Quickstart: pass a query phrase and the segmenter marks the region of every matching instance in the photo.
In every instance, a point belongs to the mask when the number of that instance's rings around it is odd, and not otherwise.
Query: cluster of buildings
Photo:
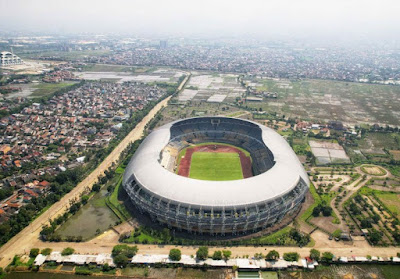
[[[346,126],[340,121],[330,121],[327,123],[315,123],[304,121],[302,121],[298,120],[294,127],[294,130],[298,131],[302,131],[303,133],[307,133],[311,131],[318,135],[318,133],[327,136],[328,138],[330,135],[330,131],[332,130],[339,131],[343,132],[343,136],[345,137],[349,136],[356,137],[361,137],[361,132],[359,131],[357,132],[354,126],[350,127]]]
[[[13,187],[14,191],[13,195],[0,202],[0,224],[8,219],[12,215],[16,213],[22,206],[30,202],[31,198],[36,198],[47,193],[50,189],[51,184],[45,180],[40,181],[35,179],[31,180],[32,177],[37,177],[35,176],[28,176],[30,175],[24,177],[26,181],[32,181],[24,183],[24,179],[20,179],[12,178],[13,179],[3,181],[3,186],[5,183],[9,187]]]
[[[172,45],[167,48],[143,46],[130,48],[97,58],[96,62],[103,63],[129,65],[162,65],[187,69],[261,74],[271,77],[296,79],[311,78],[365,82],[375,82],[382,83],[387,82],[400,83],[400,74],[398,61],[388,53],[377,49],[361,49],[341,48],[327,49],[311,47],[303,48],[292,46],[277,46],[269,47],[264,44],[254,42],[251,46],[247,45],[237,45],[233,42],[217,45],[213,44],[205,45],[186,44]]]
[[[43,82],[52,83],[58,83],[64,81],[76,81],[81,80],[77,77],[76,77],[72,71],[64,70],[57,70],[46,74],[43,78],[42,80]]]
[[[122,127],[124,122],[137,110],[141,110],[148,102],[158,99],[166,93],[165,89],[136,82],[124,83],[87,82],[79,88],[53,97],[47,103],[34,103],[30,106],[24,108],[21,112],[4,117],[0,119],[0,177],[3,181],[4,187],[11,186],[11,181],[18,182],[16,174],[22,170],[23,174],[40,176],[45,174],[54,175],[69,168],[75,168],[84,162],[80,154],[89,149],[104,148],[116,135]]]

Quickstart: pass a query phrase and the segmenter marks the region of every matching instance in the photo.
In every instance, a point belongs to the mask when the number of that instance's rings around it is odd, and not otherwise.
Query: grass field
[[[376,195],[379,199],[380,201],[384,203],[389,210],[393,213],[397,214],[398,216],[400,213],[400,195],[395,193],[388,193],[378,192],[380,193],[376,193]]]
[[[56,91],[65,87],[71,86],[72,85],[76,83],[74,82],[62,82],[60,83],[40,83],[34,86],[35,89],[31,95],[31,97],[41,97],[47,95],[53,94]]]
[[[243,175],[239,155],[236,153],[224,153],[202,152],[195,152],[192,156],[189,177],[194,179],[207,180],[221,181],[242,179]]]

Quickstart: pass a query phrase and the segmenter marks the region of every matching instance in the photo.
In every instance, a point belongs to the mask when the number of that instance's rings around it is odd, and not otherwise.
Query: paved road
[[[69,206],[69,201],[79,198],[84,191],[89,187],[90,189],[97,180],[99,176],[104,174],[104,171],[108,169],[112,164],[118,160],[122,151],[132,142],[141,138],[143,134],[146,125],[164,105],[165,107],[172,96],[170,96],[156,105],[143,119],[120,143],[106,158],[98,167],[81,182],[69,193],[65,195],[62,199],[49,208],[46,212],[41,215],[28,226],[15,236],[8,242],[0,248],[0,267],[4,267],[8,265],[16,254],[28,253],[33,243],[37,242],[42,226],[48,224],[49,220],[54,218],[63,213]],[[180,90],[187,79],[187,77],[178,89]]]

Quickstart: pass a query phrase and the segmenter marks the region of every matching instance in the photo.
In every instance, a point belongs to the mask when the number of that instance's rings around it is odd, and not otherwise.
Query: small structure
[[[37,266],[41,266],[46,260],[47,256],[45,256],[41,254],[37,255],[37,256],[34,261],[34,265]]]
[[[340,236],[340,240],[347,241],[352,241],[352,238],[350,234],[348,233],[346,233],[342,232]]]

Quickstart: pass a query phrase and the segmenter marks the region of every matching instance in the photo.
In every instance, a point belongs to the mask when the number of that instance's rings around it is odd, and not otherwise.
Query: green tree
[[[369,235],[369,240],[370,240],[372,244],[376,245],[377,244],[381,241],[382,237],[381,233],[374,229],[371,229]]]
[[[124,254],[120,254],[113,257],[113,258],[115,265],[119,267],[123,267],[123,268],[127,266],[129,260],[128,256],[127,258]]]
[[[169,253],[169,258],[173,261],[180,261],[181,259],[181,251],[178,249],[171,249]]]
[[[201,247],[200,246],[196,253],[196,258],[199,260],[206,260],[208,257],[208,248],[204,246]]]
[[[318,206],[314,207],[312,214],[314,217],[318,217],[320,214],[321,208],[318,204]]]
[[[102,267],[102,271],[105,272],[107,272],[111,270],[111,269],[108,263],[105,263]]]
[[[271,250],[266,256],[266,260],[275,260],[279,259],[279,255],[280,256],[278,252],[275,250]]]
[[[39,253],[39,249],[37,248],[32,248],[30,251],[30,255],[29,256],[33,258],[35,258]]]
[[[331,262],[333,259],[334,255],[330,252],[325,252],[322,254],[321,261],[326,262]]]
[[[230,258],[232,253],[230,252],[232,251],[227,250],[223,250],[222,252],[224,260],[226,261],[230,259],[228,258]]]
[[[283,260],[290,261],[298,261],[298,260],[300,256],[297,252],[287,252],[289,253],[284,253],[283,258],[285,259]]]
[[[213,254],[212,259],[215,260],[222,260],[222,252],[218,250],[219,251],[215,251]]]
[[[132,258],[136,254],[138,250],[137,246],[129,246],[125,244],[121,245],[118,245],[114,246],[112,252],[112,256],[115,257],[122,254],[128,258]]]
[[[162,238],[165,243],[169,242],[171,239],[170,230],[168,228],[164,228],[161,233]]]
[[[89,196],[85,195],[83,196],[82,196],[81,200],[82,204],[85,204],[83,205],[87,204],[88,200],[89,200]]]
[[[315,249],[311,249],[310,252],[310,258],[316,261],[319,261],[320,259],[320,255],[321,255],[320,251],[319,251]]]
[[[332,212],[332,208],[329,206],[325,206],[322,208],[322,212],[323,216],[327,217],[330,216],[331,216]]]
[[[60,254],[64,256],[73,254],[75,251],[73,248],[69,247],[66,248],[62,250],[64,251],[60,252],[62,253]]]
[[[47,248],[41,250],[41,254],[46,256],[51,254],[52,250],[53,249]]]

